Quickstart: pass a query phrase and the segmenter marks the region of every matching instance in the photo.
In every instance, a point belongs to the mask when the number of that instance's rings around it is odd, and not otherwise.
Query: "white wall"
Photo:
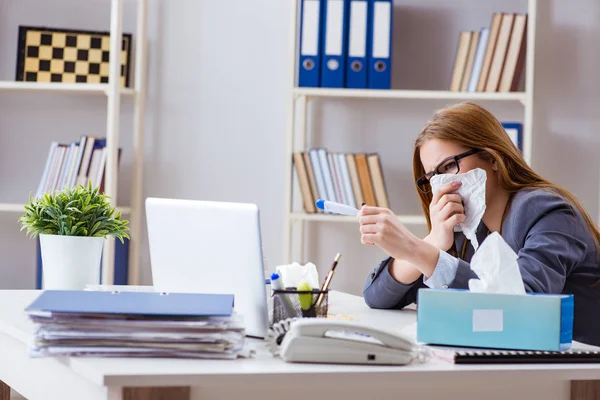
[[[291,1],[269,0],[243,1],[151,0],[149,82],[145,176],[145,195],[215,200],[256,202],[261,209],[265,253],[270,270],[283,260],[284,185],[286,105],[289,93],[288,68]],[[599,31],[597,24],[600,4],[594,0],[579,0],[576,7],[567,1],[539,1],[536,53],[534,167],[545,176],[575,192],[594,217],[598,214],[597,131],[600,100],[597,73],[600,69],[600,55],[595,49]],[[334,151],[377,151],[381,155],[392,208],[399,213],[420,211],[411,181],[410,160],[413,139],[434,110],[448,104],[444,101],[320,100],[310,105],[311,146],[325,146]],[[394,88],[441,89],[448,87],[458,31],[488,26],[493,11],[526,11],[525,0],[446,1],[434,0],[415,2],[395,1]],[[19,159],[13,150],[28,143],[31,154],[45,159],[49,139],[75,137],[92,124],[104,129],[103,100],[0,93],[0,166],[1,200],[15,200],[36,185],[44,160],[30,161],[20,171],[13,170]],[[309,230],[309,259],[326,271],[336,252],[344,254],[332,288],[359,293],[367,273],[384,255],[376,249],[361,247],[357,229],[349,224],[312,224]],[[33,283],[33,257],[14,220],[15,215],[0,215],[3,261],[0,267],[0,287],[30,287]],[[79,12],[78,19],[33,7],[18,6],[21,21],[50,19],[64,25],[108,26],[108,13],[102,14],[100,0],[89,3],[95,12]],[[10,80],[14,65],[14,9],[0,14],[1,43],[10,49],[0,60],[1,78]],[[521,105],[484,103],[503,120],[515,120],[523,114]],[[143,240],[143,283],[151,283],[146,239]],[[127,150],[130,125],[126,121],[122,136]],[[123,177],[128,177],[130,161],[124,160]],[[52,133],[46,133],[46,119],[53,120]],[[132,15],[128,14],[125,25],[134,28]],[[44,4],[40,1],[27,0],[18,4]],[[59,4],[79,4],[72,0],[60,0]]]

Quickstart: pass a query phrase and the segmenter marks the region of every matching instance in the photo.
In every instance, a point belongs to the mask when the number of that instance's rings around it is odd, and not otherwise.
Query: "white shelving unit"
[[[535,38],[537,9],[537,0],[528,0],[527,45],[525,72],[525,92],[496,92],[454,92],[443,90],[384,90],[315,88],[297,87],[297,45],[298,41],[300,0],[293,0],[294,4],[291,18],[292,38],[289,57],[293,60],[290,69],[289,80],[291,88],[288,106],[288,117],[286,137],[286,158],[285,205],[284,258],[287,263],[303,259],[304,247],[304,232],[306,224],[312,222],[356,222],[354,217],[320,214],[309,214],[302,212],[302,204],[298,186],[294,187],[292,155],[296,151],[305,151],[309,132],[307,128],[307,110],[310,99],[347,98],[397,100],[404,99],[427,102],[427,100],[444,100],[494,102],[519,102],[523,108],[523,155],[528,164],[532,165],[532,140]],[[426,219],[421,215],[397,215],[401,222],[407,225],[426,224]],[[293,259],[294,253],[299,257]]]
[[[111,0],[110,45],[109,84],[73,84],[0,81],[0,91],[27,92],[42,92],[81,95],[103,95],[107,97],[107,120],[106,141],[107,155],[105,177],[105,194],[111,197],[110,201],[117,199],[119,133],[120,119],[120,103],[122,95],[133,98],[133,116],[134,120],[133,139],[133,171],[130,206],[116,206],[130,220],[129,267],[128,275],[130,284],[138,284],[139,276],[139,247],[142,212],[143,139],[144,133],[143,118],[145,110],[146,84],[147,22],[147,0],[138,0],[136,37],[134,36],[135,50],[135,68],[133,72],[135,77],[133,88],[122,88],[120,82],[120,69],[122,33],[123,4],[125,0]],[[114,275],[114,260],[115,244],[113,239],[107,239],[104,246],[102,284],[112,284]],[[24,204],[16,203],[0,203],[0,212],[19,213],[24,212]]]

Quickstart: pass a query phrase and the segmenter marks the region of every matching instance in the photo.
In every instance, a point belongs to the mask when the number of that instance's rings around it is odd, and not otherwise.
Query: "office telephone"
[[[316,318],[297,319],[292,322],[288,331],[282,341],[279,350],[279,356],[287,362],[303,362],[349,364],[405,365],[415,361],[422,362],[429,358],[428,350],[405,337],[348,321],[338,321]]]

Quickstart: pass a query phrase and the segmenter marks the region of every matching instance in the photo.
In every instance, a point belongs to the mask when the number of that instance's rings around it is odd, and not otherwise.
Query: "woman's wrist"
[[[408,256],[406,260],[418,268],[421,272],[424,275],[428,278],[432,275],[438,262],[440,249],[430,242],[431,238],[427,237],[424,239],[415,238],[411,244],[411,248],[415,249]]]

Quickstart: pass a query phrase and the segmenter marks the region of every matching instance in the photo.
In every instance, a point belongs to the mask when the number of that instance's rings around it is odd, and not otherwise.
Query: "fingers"
[[[458,214],[464,214],[464,208],[462,204],[460,203],[452,202],[448,202],[442,209],[439,214],[439,218],[443,221],[447,220],[448,219],[452,216]]]
[[[460,223],[464,222],[466,218],[467,217],[463,214],[455,214],[446,221],[445,224],[450,227],[453,228]]]
[[[359,218],[360,217],[368,215],[387,214],[391,214],[391,212],[389,209],[385,208],[375,207],[373,206],[363,205],[358,214]]]
[[[442,196],[436,205],[439,210],[441,210],[449,203],[455,203],[463,205],[462,204],[462,199],[459,194],[454,193],[450,193],[452,194],[446,194]]]
[[[375,215],[371,215],[359,216],[358,220],[361,226],[362,225],[374,224],[381,220],[381,214],[376,214]]]
[[[452,192],[460,187],[462,183],[460,182],[451,182],[444,185],[435,193],[433,195],[431,204],[437,204],[440,199],[443,195],[448,194]]]
[[[373,245],[375,244],[377,239],[377,235],[375,234],[362,234],[361,237],[361,243],[365,245]]]

